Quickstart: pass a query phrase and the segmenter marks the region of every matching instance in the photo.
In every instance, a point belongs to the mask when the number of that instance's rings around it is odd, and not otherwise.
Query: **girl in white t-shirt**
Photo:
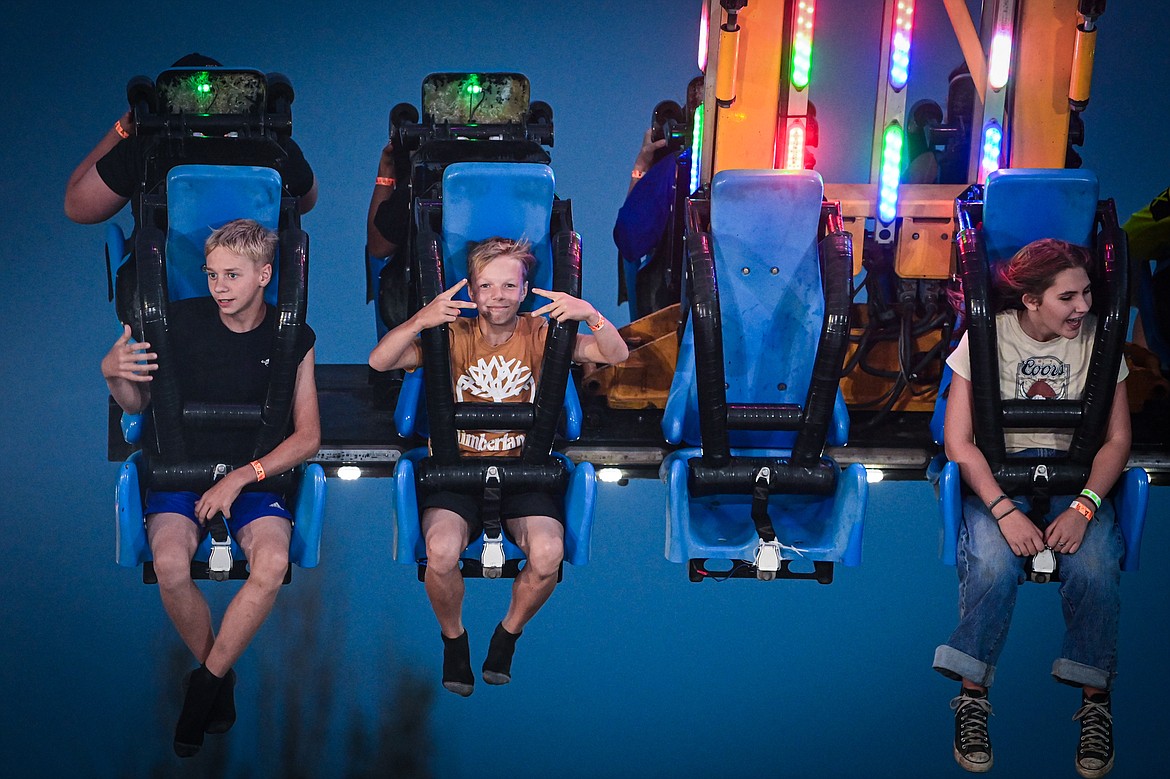
[[[1014,608],[1018,584],[1024,581],[1026,560],[1047,548],[1058,557],[1066,630],[1062,650],[1051,671],[1057,680],[1082,689],[1081,732],[1075,767],[1082,777],[1103,777],[1114,765],[1109,692],[1115,675],[1119,602],[1119,565],[1123,544],[1108,495],[1128,461],[1131,434],[1122,363],[1102,446],[1095,456],[1082,494],[1051,497],[1051,510],[1036,524],[1026,515],[1028,499],[1005,495],[974,438],[973,396],[967,334],[948,361],[954,373],[945,416],[945,449],[973,494],[965,498],[957,561],[960,582],[960,623],[948,641],[935,651],[934,669],[962,683],[961,694],[950,703],[955,713],[954,756],[962,768],[976,773],[990,770],[993,760],[986,720],[991,711],[987,696]],[[994,273],[1000,393],[1005,400],[1081,399],[1085,384],[1096,330],[1088,268],[1092,257],[1086,249],[1061,241],[1046,239],[1027,245]],[[1008,455],[1049,457],[1069,450],[1070,430],[1033,429],[1007,432],[1005,442]]]

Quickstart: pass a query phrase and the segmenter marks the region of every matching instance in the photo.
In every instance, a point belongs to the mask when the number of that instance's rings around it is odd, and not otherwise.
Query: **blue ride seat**
[[[659,471],[668,488],[666,558],[687,565],[692,582],[719,575],[800,578],[831,582],[833,564],[859,565],[868,486],[864,467],[855,463],[842,471],[824,452],[825,443],[845,444],[849,421],[838,383],[848,341],[852,278],[852,251],[849,236],[842,228],[836,204],[823,204],[823,180],[813,171],[723,171],[713,178],[709,203],[697,197],[689,202],[687,247],[692,277],[692,314],[686,326],[662,424],[666,441],[691,445],[667,455]],[[773,533],[780,559],[759,567],[756,555]],[[706,567],[709,559],[735,561],[721,573]]]
[[[272,277],[264,298],[276,307],[282,320],[303,324],[307,273],[307,240],[298,228],[280,229],[282,211],[296,210],[282,199],[280,175],[270,167],[183,165],[174,167],[167,176],[165,207],[167,230],[164,249],[148,241],[140,241],[139,264],[156,267],[156,280],[161,281],[165,273],[167,297],[164,302],[156,291],[144,291],[145,309],[156,313],[170,301],[208,295],[202,246],[213,230],[244,215],[274,230],[281,229]],[[319,561],[325,486],[324,472],[320,465],[312,464],[297,469],[288,478],[266,482],[267,489],[284,490],[294,517],[289,561],[303,568],[315,567]],[[154,581],[143,513],[144,480],[140,474],[145,462],[140,450],[131,455],[121,466],[116,493],[116,562],[123,567],[144,566],[144,581]],[[196,578],[246,578],[247,572],[244,555],[231,536],[233,567],[224,577],[207,570],[214,540],[208,535],[202,542],[191,566]],[[146,414],[123,415],[122,430],[127,443],[140,444]],[[112,258],[125,255],[122,231],[112,228],[107,235],[107,250]],[[290,338],[291,331],[284,323],[278,324],[278,337]],[[179,479],[201,478],[198,474],[184,473]],[[283,265],[285,281],[278,281],[278,273]],[[159,329],[164,323],[154,320],[153,325]],[[171,410],[181,419],[182,409]]]
[[[1100,202],[1097,175],[1085,170],[1009,169],[990,173],[984,188],[973,187],[956,202],[960,267],[971,328],[990,327],[990,355],[994,355],[994,313],[988,309],[989,278],[996,264],[1009,260],[1022,246],[1042,238],[1055,238],[1094,249],[1099,263],[1108,253],[1110,261],[1094,275],[1094,309],[1098,314],[1097,340],[1090,371],[1103,371],[1100,387],[1106,390],[1115,379],[1128,315],[1127,262],[1112,200]],[[1124,571],[1137,571],[1149,492],[1149,476],[1143,468],[1132,468],[1123,473],[1111,494],[1126,548],[1120,565]],[[1002,432],[1007,422],[995,372],[988,385],[996,389],[982,410],[976,409],[976,438],[994,472],[1019,486],[1022,468],[1036,468],[1032,460],[1004,462]],[[938,474],[940,516],[942,523],[941,556],[945,564],[955,566],[964,489],[958,466],[940,453],[931,469]],[[1087,475],[1085,464],[1093,452],[1075,437],[1071,457],[1081,468],[1057,459],[1055,476],[1065,484],[1048,491],[1079,492]],[[936,443],[943,447],[946,392],[953,372],[945,369],[930,428]],[[1108,413],[1108,402],[1090,412],[1085,401],[1069,401],[1069,413],[1104,424]],[[1010,411],[1017,427],[1028,427],[1024,413],[1043,410],[1026,406],[1034,401],[1018,401],[1019,407]],[[1089,385],[1085,392],[1112,401],[1113,392],[1094,392]],[[979,381],[973,344],[972,381]],[[1055,580],[1043,574],[1032,579],[1040,582]],[[1011,494],[1011,486],[1001,478],[1001,486]]]
[[[554,177],[547,164],[472,162],[450,164],[443,173],[443,201],[423,201],[418,229],[420,250],[440,259],[441,267],[422,262],[422,283],[434,285],[426,300],[466,276],[468,249],[479,241],[496,236],[528,239],[537,262],[529,280],[530,287],[563,290],[579,296],[580,275],[579,240],[572,232],[570,203],[554,199]],[[565,493],[565,560],[577,566],[588,562],[596,486],[594,467],[588,462],[575,465],[562,455],[551,453],[552,427],[534,444],[536,433],[529,432],[523,457],[476,458],[474,469],[498,463],[504,470],[551,464]],[[435,449],[436,421],[428,418],[428,400],[439,394],[445,407],[472,405],[452,403],[445,327],[423,333],[424,365],[428,348],[427,339],[442,331],[442,358],[428,370],[421,367],[405,375],[395,413],[396,428],[403,437],[415,434],[431,437]],[[422,461],[433,459],[425,447],[406,452],[398,462],[394,479],[395,559],[404,564],[417,564],[422,578],[426,549],[420,534],[416,482]],[[549,357],[558,333],[576,334],[576,322],[550,326],[549,340],[533,415],[548,414],[552,425],[562,416],[562,435],[571,441],[580,435],[582,416],[579,400],[568,370],[569,343],[561,361],[563,391],[550,391],[544,402],[545,383],[558,373],[557,362]],[[478,576],[486,531],[463,551],[463,575]],[[504,576],[514,575],[524,554],[504,536]],[[530,292],[520,311],[530,311],[547,301]],[[425,376],[436,369],[446,386],[428,387]],[[454,439],[454,413],[440,425]],[[459,459],[448,453],[446,466],[455,466]],[[442,225],[436,233],[429,230],[436,222]],[[468,300],[465,288],[456,298]]]

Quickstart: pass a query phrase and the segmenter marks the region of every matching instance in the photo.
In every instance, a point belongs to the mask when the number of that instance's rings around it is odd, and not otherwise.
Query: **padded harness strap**
[[[500,513],[500,506],[502,493],[500,469],[496,466],[489,466],[485,472],[483,483],[483,497],[481,507],[481,518],[485,535],[488,539],[495,539],[500,537],[502,531]]]
[[[751,516],[757,532],[763,542],[771,542],[777,539],[768,512],[770,469],[765,465],[759,469],[753,482],[752,495]]]

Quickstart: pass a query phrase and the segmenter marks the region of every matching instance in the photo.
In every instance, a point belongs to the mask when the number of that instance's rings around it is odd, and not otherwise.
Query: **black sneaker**
[[[993,758],[988,729],[988,718],[991,713],[991,707],[986,692],[963,688],[960,695],[951,700],[950,706],[955,712],[954,756],[959,765],[967,771],[980,773],[989,771],[993,764]]]
[[[1110,773],[1114,763],[1114,752],[1112,719],[1109,693],[1101,693],[1090,696],[1082,694],[1082,705],[1072,719],[1080,721],[1081,731],[1077,749],[1075,766],[1078,774],[1086,779],[1096,779]]]
[[[470,663],[468,635],[466,629],[458,638],[450,639],[445,636],[441,636],[444,646],[443,674],[442,683],[446,689],[463,697],[470,696],[474,689],[474,676]]]
[[[486,683],[494,685],[501,685],[509,683],[511,679],[510,670],[515,648],[515,644],[521,633],[513,634],[503,628],[502,624],[498,624],[489,643],[489,649],[482,668],[482,677]]]

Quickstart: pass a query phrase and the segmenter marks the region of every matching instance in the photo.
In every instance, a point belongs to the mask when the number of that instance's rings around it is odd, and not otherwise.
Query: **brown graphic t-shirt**
[[[450,347],[454,397],[455,402],[533,402],[543,357],[547,323],[545,318],[520,316],[514,334],[500,346],[492,346],[481,336],[476,317],[462,317],[450,324]],[[461,430],[457,432],[460,452],[474,456],[514,456],[519,454],[525,440],[525,432],[513,431]]]

